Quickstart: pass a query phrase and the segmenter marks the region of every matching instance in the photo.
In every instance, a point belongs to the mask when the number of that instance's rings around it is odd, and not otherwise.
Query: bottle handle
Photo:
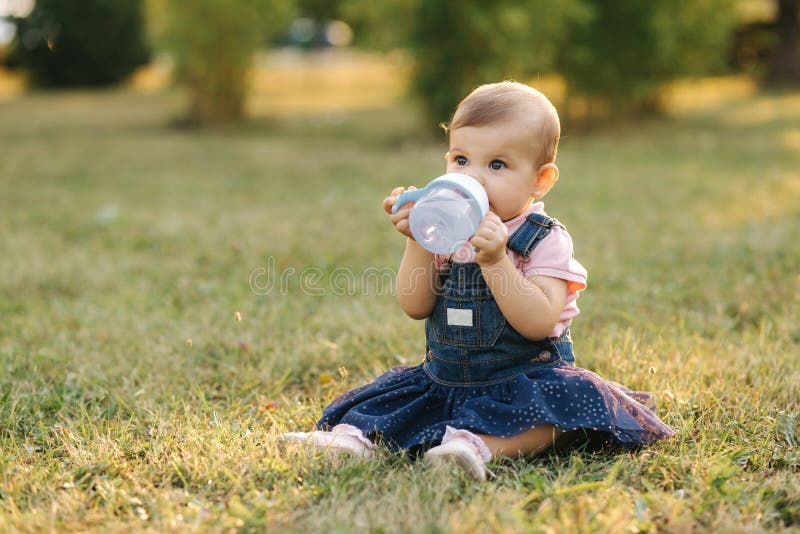
[[[421,189],[417,189],[403,192],[398,196],[396,201],[392,208],[392,214],[396,213],[399,208],[405,204],[409,202],[414,202],[420,198],[425,192],[427,192],[425,188]]]

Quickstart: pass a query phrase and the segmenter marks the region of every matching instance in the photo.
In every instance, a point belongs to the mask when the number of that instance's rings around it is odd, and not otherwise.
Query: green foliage
[[[581,0],[590,10],[591,15],[570,28],[569,34],[559,55],[558,70],[567,80],[570,93],[592,97],[607,106],[611,113],[647,112],[658,108],[658,90],[664,82],[683,76],[708,74],[719,68],[725,59],[735,18],[731,0],[656,0],[648,2],[631,2],[624,0]]]
[[[180,0],[166,0],[166,31],[165,42],[174,55],[177,78],[189,89],[190,107],[187,119],[192,124],[216,124],[234,121],[243,116],[248,80],[247,76],[254,51],[274,32],[283,28],[293,12],[293,0],[199,0],[188,2]]]
[[[501,0],[489,3],[478,0],[396,0],[392,2],[370,2],[366,0],[351,0],[343,5],[343,16],[367,37],[360,38],[362,43],[384,47],[407,43],[416,62],[412,86],[435,123],[448,120],[459,100],[478,84],[506,78],[522,78],[532,73],[551,71],[566,29],[570,23],[584,19],[587,13],[578,0]]]
[[[367,0],[344,0],[341,15],[356,28],[357,42],[367,46],[408,46],[413,53],[415,69],[412,87],[435,122],[447,120],[460,98],[477,85],[506,78],[524,79],[534,74],[556,72],[566,77],[570,94],[587,96],[616,113],[656,110],[658,89],[665,82],[682,76],[707,74],[720,67],[726,56],[735,18],[731,0],[655,0],[651,2],[631,2],[627,0],[500,0],[496,2],[473,0],[395,0],[387,2],[371,2]]]
[[[478,0],[426,0],[417,9],[412,44],[416,65],[413,87],[418,95],[424,98],[428,111],[437,122],[447,120],[458,102],[477,85],[505,78],[521,78],[533,72],[549,71],[553,68],[561,37],[567,23],[574,18],[581,19],[582,11],[577,1],[550,0],[505,0],[489,3]]]
[[[341,0],[296,0],[296,6],[299,14],[320,21],[337,19]]]
[[[341,0],[338,15],[354,29],[354,44],[374,49],[385,50],[408,46],[414,27],[414,14],[418,9],[423,0],[389,0],[378,2],[367,0]]]
[[[149,51],[145,43],[141,0],[38,0],[29,17],[14,19],[17,27],[17,37],[8,63],[30,71],[32,82],[45,87],[86,86],[106,86],[118,82],[134,69],[148,61]]]

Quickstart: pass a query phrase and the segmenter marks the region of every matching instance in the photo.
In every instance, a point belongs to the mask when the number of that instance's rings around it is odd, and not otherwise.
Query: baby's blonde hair
[[[537,168],[555,161],[560,134],[560,124],[557,112],[552,103],[538,90],[518,82],[504,81],[504,82],[482,85],[475,89],[459,103],[449,124],[444,126],[446,133],[461,127],[474,126],[478,127],[511,120],[527,120],[533,128],[532,142],[537,152],[533,159]]]

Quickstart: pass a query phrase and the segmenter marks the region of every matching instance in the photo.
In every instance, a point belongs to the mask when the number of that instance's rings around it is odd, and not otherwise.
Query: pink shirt
[[[565,229],[555,225],[550,232],[533,251],[527,259],[507,248],[507,255],[520,272],[527,278],[533,276],[547,276],[567,281],[567,296],[559,321],[550,335],[552,337],[559,337],[569,325],[572,319],[580,313],[576,303],[580,291],[586,288],[587,270],[573,258],[573,246],[571,237]],[[544,214],[544,203],[536,202],[525,212],[505,223],[510,237],[519,228],[529,213]],[[467,243],[448,257],[454,262],[465,263],[474,261],[475,252],[471,244]],[[436,268],[440,271],[447,262],[448,255],[435,255]]]

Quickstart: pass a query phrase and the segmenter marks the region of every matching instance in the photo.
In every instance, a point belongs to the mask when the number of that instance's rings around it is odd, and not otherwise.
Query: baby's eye
[[[489,165],[492,170],[501,170],[505,168],[507,166],[503,161],[499,160],[492,160]]]
[[[458,166],[465,166],[469,163],[466,157],[461,155],[459,155],[454,158],[454,160]]]

